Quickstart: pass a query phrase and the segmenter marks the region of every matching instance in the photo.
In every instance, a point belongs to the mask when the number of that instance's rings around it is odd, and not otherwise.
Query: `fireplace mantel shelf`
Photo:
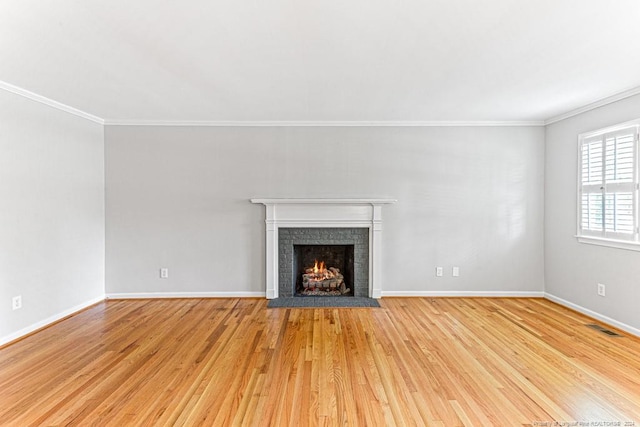
[[[280,204],[336,204],[359,205],[363,204],[374,205],[392,204],[398,201],[394,199],[374,198],[369,199],[365,198],[284,198],[253,198],[250,202],[257,204],[271,205]]]
[[[312,228],[323,227],[365,227],[369,229],[369,298],[380,298],[381,294],[382,246],[382,206],[395,203],[396,199],[375,198],[254,198],[250,201],[255,204],[262,204],[266,206],[266,294],[268,299],[278,298],[278,273],[279,269],[278,250],[278,229],[282,227]]]

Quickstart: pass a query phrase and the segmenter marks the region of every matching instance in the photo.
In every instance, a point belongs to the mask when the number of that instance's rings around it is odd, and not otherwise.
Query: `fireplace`
[[[294,245],[293,251],[294,257],[293,267],[295,278],[295,296],[354,296],[354,245]]]
[[[314,271],[316,256],[314,256],[314,265],[299,259],[304,256],[296,253],[296,246],[342,246],[347,253],[353,245],[353,272],[349,265],[330,265],[333,261],[325,261],[325,268],[331,271],[331,267],[339,271],[345,286],[350,292],[343,294],[358,297],[380,298],[382,291],[381,287],[382,255],[382,205],[395,203],[395,199],[251,199],[251,203],[258,203],[266,205],[266,298],[271,299],[283,297],[293,297],[299,288],[297,282],[304,279],[307,269]],[[322,287],[331,289],[332,280],[322,283]],[[312,276],[306,278],[327,280],[319,277]],[[337,288],[339,282],[333,282]]]

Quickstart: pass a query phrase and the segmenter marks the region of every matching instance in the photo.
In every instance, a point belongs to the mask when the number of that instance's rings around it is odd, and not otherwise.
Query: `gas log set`
[[[347,288],[344,282],[344,277],[338,268],[332,267],[326,268],[324,262],[318,262],[316,259],[314,266],[305,268],[302,277],[302,288],[299,292],[303,295],[343,295],[350,292],[350,288]]]

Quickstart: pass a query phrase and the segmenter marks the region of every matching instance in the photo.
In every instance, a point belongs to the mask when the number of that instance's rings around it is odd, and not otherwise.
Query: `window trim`
[[[640,129],[640,118],[608,127],[592,131],[579,134],[577,143],[576,202],[576,238],[579,243],[589,244],[635,251],[640,251],[640,235],[637,230],[640,226],[640,183],[640,143],[639,139]],[[635,145],[634,172],[635,179],[634,186],[635,221],[636,229],[633,239],[627,240],[617,239],[596,234],[588,231],[583,232],[581,228],[582,202],[582,147],[585,140],[602,135],[618,132],[632,127],[636,127]]]
[[[576,235],[577,241],[581,243],[615,248],[634,251],[640,251],[640,243],[632,241],[621,240],[617,240],[606,238],[590,236],[582,235]]]

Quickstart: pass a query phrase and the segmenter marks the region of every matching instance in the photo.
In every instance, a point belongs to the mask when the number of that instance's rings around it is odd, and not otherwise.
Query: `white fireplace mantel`
[[[278,298],[278,228],[283,227],[315,228],[326,227],[356,227],[369,228],[369,297],[374,298],[380,298],[381,294],[382,244],[382,205],[395,203],[396,199],[343,199],[329,198],[325,199],[293,198],[280,198],[276,199],[262,198],[253,198],[250,202],[266,205],[266,295],[268,299]]]

